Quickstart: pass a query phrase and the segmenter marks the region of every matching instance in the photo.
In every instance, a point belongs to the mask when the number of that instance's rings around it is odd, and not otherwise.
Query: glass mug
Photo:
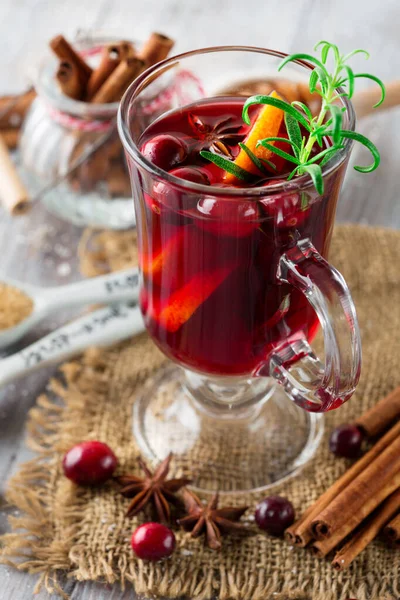
[[[218,91],[242,76],[276,77],[278,63],[287,55],[282,53],[253,47],[216,47],[191,52],[166,60],[148,70],[132,83],[122,100],[119,112],[119,131],[127,157],[135,206],[141,273],[141,307],[148,332],[161,351],[179,366],[166,366],[147,387],[134,406],[134,434],[143,454],[158,461],[172,450],[179,467],[192,477],[194,487],[202,491],[242,492],[265,489],[298,471],[314,454],[322,434],[321,413],[341,405],[352,395],[359,379],[361,360],[360,336],[354,305],[343,277],[327,261],[338,197],[352,145],[351,139],[323,168],[324,194],[320,197],[307,176],[290,181],[271,181],[266,187],[224,188],[184,181],[152,165],[139,151],[148,120],[144,118],[147,94],[168,72],[181,81],[171,95],[170,108],[177,109],[207,101],[224,102]],[[297,80],[308,75],[309,65],[299,60],[284,74]],[[342,97],[345,129],[354,129],[355,117],[350,101]],[[323,336],[316,337],[320,325]]]

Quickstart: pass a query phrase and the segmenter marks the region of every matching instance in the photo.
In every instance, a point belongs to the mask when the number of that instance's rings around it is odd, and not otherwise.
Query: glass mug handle
[[[302,292],[317,314],[323,332],[325,359],[321,360],[314,352],[304,335],[295,340],[284,343],[277,347],[269,358],[269,374],[281,384],[291,399],[302,408],[312,412],[323,412],[339,406],[351,397],[358,382],[361,368],[361,345],[359,329],[354,304],[348,287],[342,275],[322,257],[308,239],[298,241],[297,245],[281,256],[278,267],[277,278]]]

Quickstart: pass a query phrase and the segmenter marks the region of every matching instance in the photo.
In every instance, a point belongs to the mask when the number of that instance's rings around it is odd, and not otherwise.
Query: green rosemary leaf
[[[263,162],[243,143],[239,143],[239,147],[246,153],[255,165],[262,173],[266,174],[270,174],[263,164]],[[264,161],[271,166],[275,167],[275,165],[269,161]]]
[[[242,119],[247,125],[251,124],[248,112],[251,105],[261,104],[274,106],[293,116],[296,120],[304,126],[307,131],[310,131],[310,126],[308,122],[304,116],[296,109],[290,104],[282,100],[270,96],[260,95],[256,95],[247,99],[244,105],[242,113]]]
[[[318,194],[322,195],[324,192],[324,184],[321,167],[317,164],[311,164],[307,165],[301,165],[301,172],[307,173],[309,174],[318,193]]]
[[[258,159],[263,163],[267,164],[269,167],[275,171],[277,170],[277,168],[275,164],[267,159],[263,158]]]
[[[381,105],[385,99],[386,93],[385,85],[383,83],[379,78],[373,75],[366,73],[361,73],[359,74],[355,74],[354,77],[357,78],[365,78],[369,79],[373,81],[379,85],[381,89],[381,97],[379,101],[374,105],[373,104],[373,108],[375,108]]]
[[[308,106],[302,102],[298,101],[294,101],[290,104],[295,107],[299,107],[304,112],[306,116],[309,120],[311,122],[313,118],[312,115],[312,114]]]
[[[311,93],[313,93],[317,92],[318,74],[314,69],[311,73],[309,81],[309,88]]]
[[[328,91],[330,83],[330,78],[325,69],[322,69],[316,66],[313,72],[317,74],[318,79],[322,93],[322,95],[326,95]]]
[[[254,176],[247,171],[226,158],[205,150],[200,151],[201,156],[207,160],[215,164],[215,165],[239,179],[245,181],[249,183],[254,183]]]
[[[298,159],[299,157],[302,144],[302,137],[300,128],[297,120],[293,118],[289,113],[285,113],[284,120],[285,118],[285,123],[288,135],[292,145],[295,154]]]
[[[361,53],[365,55],[366,59],[368,59],[370,58],[370,54],[365,50],[361,49],[357,49],[349,53],[342,58],[342,62],[346,62],[355,55]]]
[[[316,155],[305,163],[302,163],[307,165],[312,164],[319,161],[323,159],[319,164],[322,166],[322,164],[326,164],[327,161],[323,162],[324,159],[327,155],[330,155],[330,158],[338,151],[344,148],[344,146],[339,144],[334,146],[333,147],[327,148]]]
[[[299,167],[299,165],[297,165],[291,172],[287,178],[287,182],[288,181],[292,180],[294,176],[295,176],[298,171]]]
[[[326,73],[326,76],[330,76],[329,75],[324,64],[315,57],[311,55],[303,53],[293,54],[288,56],[280,63],[278,67],[278,71],[281,71],[284,66],[290,62],[300,60],[304,60],[312,63],[318,67]]]
[[[348,89],[347,94],[348,98],[352,98],[352,97],[354,93],[354,81],[355,79],[353,70],[347,65],[343,65],[341,68],[345,70],[347,75],[346,82],[348,86]]]
[[[344,149],[344,146],[340,145],[339,146],[328,149],[324,156],[319,164],[322,167],[329,162],[329,161],[339,150]]]
[[[340,135],[342,124],[342,112],[339,107],[335,105],[331,105],[330,110],[332,116],[330,120],[331,120],[332,130],[333,131],[332,136],[334,143],[337,144],[340,139]]]
[[[320,46],[322,46],[321,53],[321,59],[324,64],[326,63],[328,56],[329,50],[333,51],[336,62],[339,62],[340,58],[340,55],[338,47],[336,45],[324,40],[318,43],[314,46],[314,50],[318,50]]]
[[[374,144],[367,138],[361,134],[357,132],[345,130],[341,130],[341,138],[351,139],[364,145],[371,153],[373,157],[374,161],[372,164],[364,167],[360,166],[354,166],[355,170],[362,173],[368,173],[373,171],[379,166],[380,162],[380,154],[378,150]]]
[[[298,158],[291,155],[279,148],[268,142],[275,141],[282,141],[291,144],[291,141],[285,138],[273,137],[269,137],[258,141],[256,146],[262,146],[270,150],[276,154],[289,161],[298,165],[301,163]]]

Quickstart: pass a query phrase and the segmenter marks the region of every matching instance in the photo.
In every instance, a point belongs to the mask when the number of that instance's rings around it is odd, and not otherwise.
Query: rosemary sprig
[[[385,99],[385,86],[379,78],[368,73],[354,73],[347,61],[357,54],[362,54],[369,59],[369,55],[365,50],[357,49],[343,56],[336,45],[326,41],[322,41],[315,45],[315,51],[320,51],[320,58],[304,53],[293,54],[284,59],[278,67],[279,72],[288,63],[299,60],[306,60],[314,66],[309,79],[309,92],[318,94],[321,98],[321,107],[318,115],[313,116],[307,105],[296,100],[291,103],[272,96],[256,95],[248,98],[243,107],[242,119],[247,125],[251,124],[249,113],[250,107],[257,104],[270,105],[280,109],[285,112],[285,123],[289,139],[277,136],[258,140],[256,147],[262,146],[293,164],[294,168],[287,178],[288,182],[296,176],[308,174],[319,194],[323,194],[324,188],[322,169],[337,153],[343,150],[345,140],[350,139],[362,144],[370,151],[373,161],[370,165],[353,167],[359,172],[366,173],[373,171],[380,165],[380,155],[378,149],[369,139],[359,133],[343,129],[343,115],[345,108],[338,105],[336,101],[342,97],[350,98],[354,95],[355,81],[360,78],[366,78],[378,84],[381,89],[381,98],[373,107],[379,106]],[[237,178],[253,184],[256,177],[230,160],[202,150],[201,155]],[[261,173],[266,173],[263,162],[274,168],[274,164],[255,155],[253,150],[241,142],[240,147],[250,158]],[[323,138],[330,138],[331,146],[323,148]],[[274,142],[288,144],[288,151],[276,146]],[[327,62],[331,57],[332,69],[328,69]],[[320,148],[320,152],[315,152],[315,146]]]
[[[256,104],[269,104],[282,109],[285,113],[285,122],[289,139],[270,137],[258,141],[257,146],[261,145],[296,165],[288,177],[288,181],[297,175],[309,174],[318,193],[323,195],[324,187],[322,168],[336,153],[344,149],[343,140],[351,139],[364,145],[370,152],[373,158],[372,164],[365,166],[354,166],[357,171],[367,173],[376,169],[380,162],[380,154],[375,145],[362,134],[341,128],[345,107],[340,107],[335,103],[339,97],[352,98],[354,90],[356,78],[367,78],[378,84],[381,89],[381,98],[373,107],[379,106],[385,99],[385,87],[381,80],[375,76],[367,73],[355,73],[346,62],[356,54],[362,53],[369,59],[369,54],[364,50],[358,49],[346,55],[341,55],[337,46],[326,41],[321,41],[315,46],[315,50],[320,49],[321,59],[308,54],[292,54],[282,61],[278,68],[279,71],[291,61],[305,60],[315,65],[310,75],[309,84],[310,92],[319,94],[321,98],[321,108],[319,114],[313,117],[308,107],[303,103],[296,101],[290,103],[267,96],[253,96],[246,101],[243,110],[243,121],[250,126],[249,107]],[[332,145],[311,157],[315,144],[322,148],[324,136],[332,139]],[[271,143],[277,141],[291,145],[292,155]],[[328,71],[327,62],[330,54],[334,55],[332,72]],[[302,135],[300,125],[306,130],[307,136]],[[337,91],[340,87],[345,89],[341,92]]]

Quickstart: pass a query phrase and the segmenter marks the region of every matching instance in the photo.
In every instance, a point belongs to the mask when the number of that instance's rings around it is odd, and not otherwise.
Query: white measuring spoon
[[[144,325],[142,315],[136,302],[131,305],[125,304],[118,304],[94,311],[63,326],[20,351],[0,361],[0,386],[12,381],[38,369],[66,359],[81,352],[89,346],[106,346],[127,339],[144,331]]]
[[[109,304],[119,302],[132,302],[138,300],[139,288],[139,273],[137,268],[126,270],[92,278],[66,285],[55,287],[41,288],[0,276],[0,282],[19,289],[31,298],[33,302],[33,309],[31,314],[18,324],[9,328],[0,330],[0,349],[17,341],[36,325],[40,320],[50,313],[66,308],[80,306],[85,304],[98,303]]]

